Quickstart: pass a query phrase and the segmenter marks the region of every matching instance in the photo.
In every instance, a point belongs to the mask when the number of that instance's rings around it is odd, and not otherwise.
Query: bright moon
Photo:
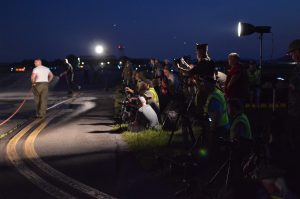
[[[95,48],[95,52],[98,54],[102,54],[104,50],[103,46],[99,45],[98,44]]]

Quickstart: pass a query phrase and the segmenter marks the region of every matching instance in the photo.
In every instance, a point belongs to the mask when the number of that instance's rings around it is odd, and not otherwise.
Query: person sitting
[[[144,97],[140,96],[138,99],[138,104],[139,108],[136,114],[136,117],[134,122],[130,124],[128,128],[129,130],[134,132],[138,132],[143,130],[152,128],[153,129],[158,129],[159,127],[159,123],[157,115],[151,106],[149,105]]]
[[[144,82],[146,83],[147,87],[148,90],[145,92],[149,91],[152,96],[151,99],[152,99],[155,104],[156,102],[156,104],[159,109],[159,98],[157,93],[153,86],[153,84],[151,80],[145,80]]]
[[[158,117],[159,121],[161,121],[160,118],[160,109],[156,102],[153,99],[153,93],[152,95],[151,91],[147,90],[149,91],[146,91],[143,95],[145,98],[147,102],[147,104],[149,104],[156,113]]]

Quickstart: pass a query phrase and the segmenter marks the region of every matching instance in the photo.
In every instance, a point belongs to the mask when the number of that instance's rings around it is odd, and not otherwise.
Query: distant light
[[[15,68],[11,68],[11,71],[15,70],[13,69]]]
[[[80,63],[80,58],[78,56],[78,60]]]
[[[122,64],[122,61],[120,61],[119,64]]]
[[[240,37],[241,36],[242,28],[241,22],[239,22],[238,25],[238,37]]]
[[[99,63],[101,64],[102,67],[104,64],[104,62]]]
[[[206,157],[207,155],[208,154],[206,149],[205,148],[201,148],[199,151],[200,158],[201,157]]]
[[[69,63],[67,58],[66,60],[65,58],[65,62],[68,63]]]
[[[84,65],[84,62],[82,62],[82,65]]]
[[[281,77],[277,77],[276,79],[282,81],[286,80],[285,79]]]
[[[104,49],[102,45],[97,45],[95,48],[95,52],[98,54],[102,54],[104,51]]]
[[[110,64],[110,62],[107,62],[107,64]]]

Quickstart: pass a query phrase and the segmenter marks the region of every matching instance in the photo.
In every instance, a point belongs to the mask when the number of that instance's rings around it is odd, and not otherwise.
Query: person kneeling
[[[137,132],[142,131],[146,129],[152,128],[153,129],[158,129],[159,127],[159,123],[158,118],[156,113],[151,106],[147,104],[146,100],[144,97],[140,96],[138,99],[138,104],[139,108],[136,114],[136,117],[134,122],[130,124],[128,128],[130,131]]]

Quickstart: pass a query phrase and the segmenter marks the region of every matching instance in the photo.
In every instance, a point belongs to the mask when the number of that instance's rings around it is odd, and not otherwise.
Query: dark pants
[[[48,103],[48,83],[44,82],[42,83],[36,83],[36,85],[32,87],[32,91],[34,96],[34,99],[36,107],[36,116],[39,117],[45,117]]]
[[[74,81],[74,79],[73,75],[70,75],[66,76],[66,80],[69,94],[70,93],[73,93],[74,91],[79,90],[79,88]]]

